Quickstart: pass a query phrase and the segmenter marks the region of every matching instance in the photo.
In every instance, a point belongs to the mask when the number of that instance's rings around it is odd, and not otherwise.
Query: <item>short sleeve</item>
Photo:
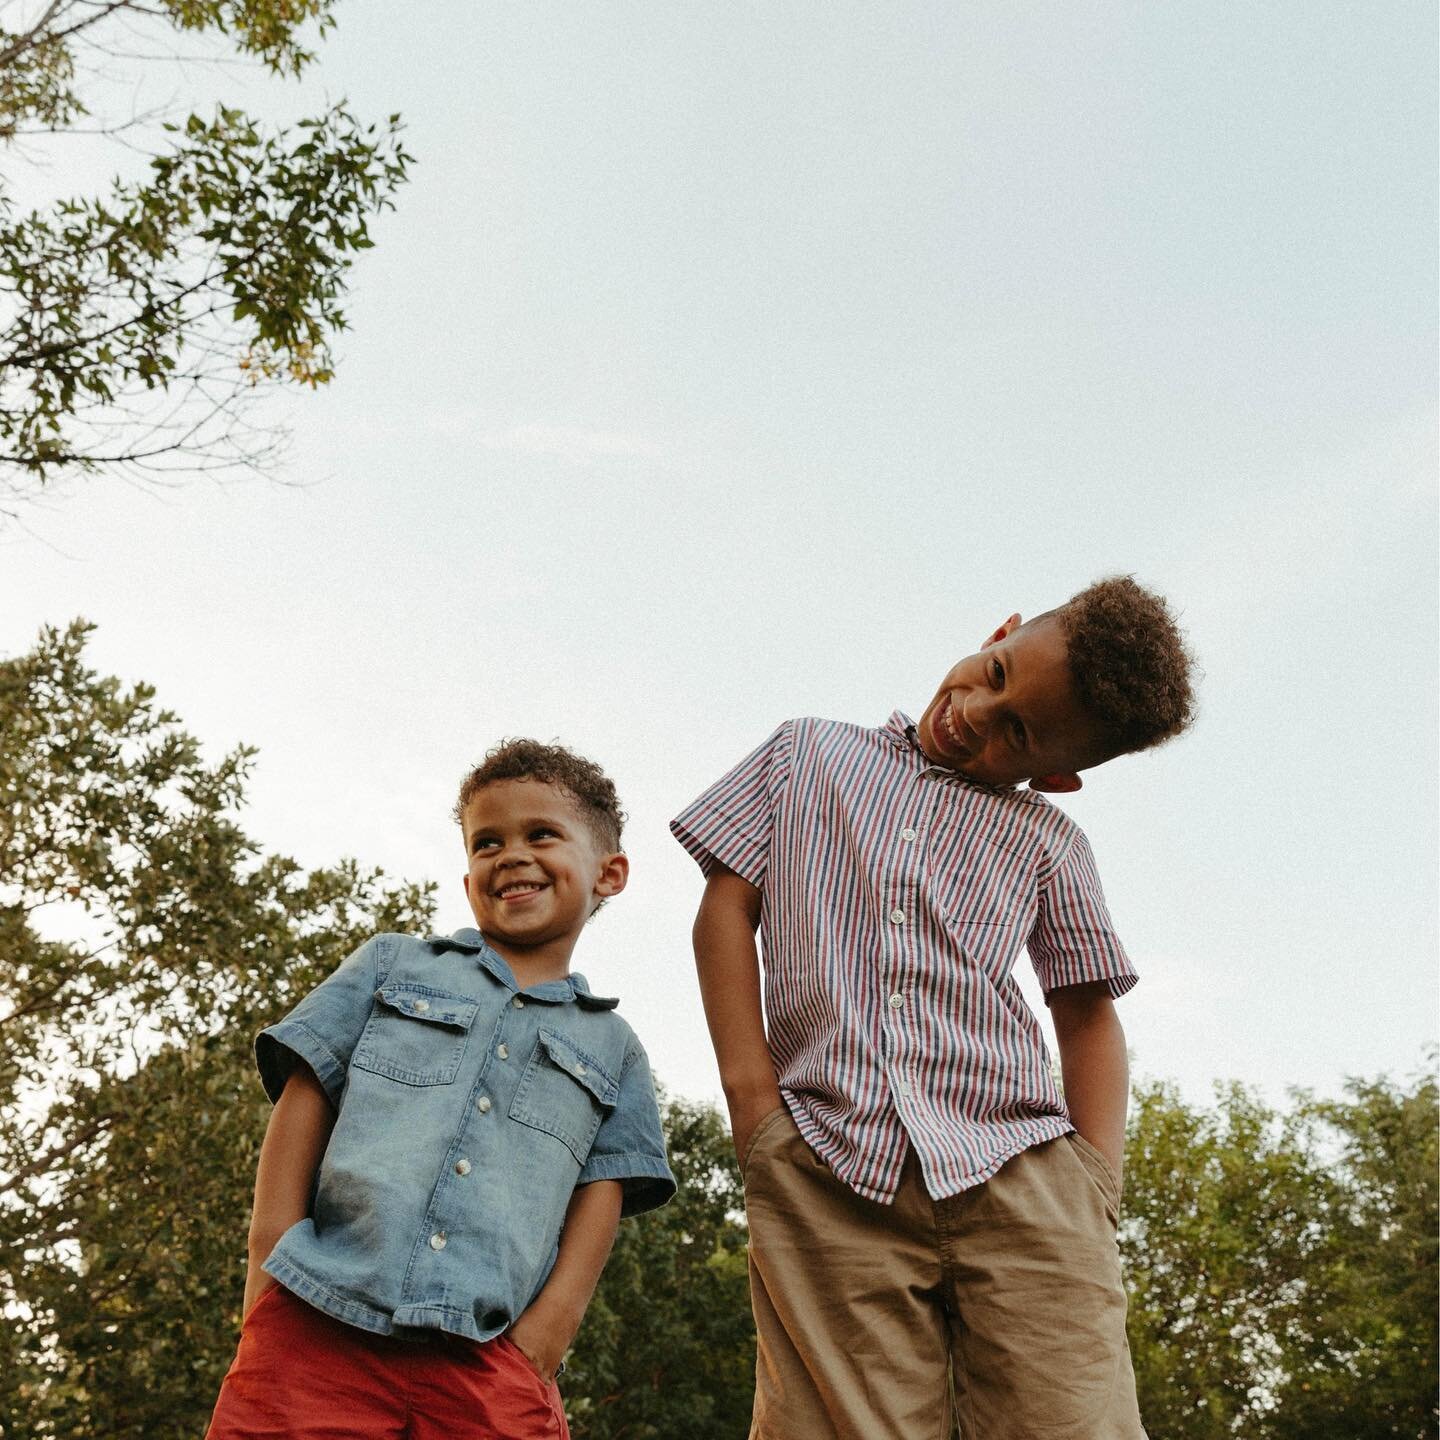
[[[1114,929],[1090,847],[1083,834],[1077,830],[1067,851],[1039,886],[1037,919],[1028,941],[1029,952],[1043,991],[1102,981],[1106,982],[1111,996],[1118,998],[1138,983],[1138,977]]]
[[[617,1100],[603,1120],[576,1184],[610,1179],[622,1182],[622,1216],[639,1214],[665,1204],[676,1192],[676,1184],[668,1165],[659,1111],[647,1056],[638,1041],[633,1040],[626,1054]]]
[[[310,1067],[332,1101],[338,1107],[351,1054],[368,1019],[379,980],[381,937],[374,937],[349,955],[336,970],[300,1001],[283,1019],[261,1031],[255,1041],[256,1061],[264,1087],[272,1102],[277,1101],[298,1057]]]
[[[719,863],[760,889],[764,886],[776,803],[788,777],[793,722],[786,722],[748,756],[702,794],[669,823],[673,835],[695,859],[708,879]]]

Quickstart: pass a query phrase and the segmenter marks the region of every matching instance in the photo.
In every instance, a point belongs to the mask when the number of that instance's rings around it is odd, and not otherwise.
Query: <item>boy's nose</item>
[[[962,716],[967,726],[982,738],[987,735],[993,712],[993,697],[986,691],[973,691],[967,696],[962,709]]]

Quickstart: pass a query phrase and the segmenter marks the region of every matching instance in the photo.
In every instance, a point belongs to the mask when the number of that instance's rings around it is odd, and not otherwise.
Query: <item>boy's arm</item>
[[[307,1214],[316,1171],[324,1154],[336,1116],[324,1089],[305,1063],[296,1062],[271,1113],[259,1158],[248,1244],[248,1266],[242,1313],[247,1315],[258,1297],[276,1281],[260,1268],[284,1232]]]
[[[1128,1089],[1128,1063],[1124,1034],[1105,981],[1053,989],[1046,998],[1055,1024],[1066,1104],[1072,1121],[1078,1132],[1108,1160],[1118,1179],[1122,1174]]]
[[[538,1295],[509,1328],[508,1336],[547,1382],[552,1380],[577,1331],[612,1248],[621,1213],[623,1187],[619,1181],[601,1180],[578,1186],[569,1201],[555,1265]]]
[[[761,890],[718,863],[709,877],[693,929],[693,938],[701,995],[726,1098],[737,1157],[743,1158],[750,1138],[762,1117],[784,1104],[763,1026],[759,962],[755,940],[761,906]]]

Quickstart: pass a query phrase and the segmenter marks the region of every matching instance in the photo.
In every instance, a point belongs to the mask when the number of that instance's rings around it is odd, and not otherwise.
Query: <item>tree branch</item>
[[[0,1183],[0,1195],[11,1193],[26,1181],[47,1172],[56,1162],[67,1157],[105,1131],[113,1122],[113,1117],[101,1117],[86,1127],[75,1136],[45,1152]]]
[[[51,23],[57,12],[63,8],[63,0],[53,0],[48,9],[34,27],[0,52],[0,66],[6,65],[27,51],[49,41],[62,41],[87,29],[116,11],[134,7],[131,0],[109,0],[94,14],[70,27],[45,34],[39,33]]]

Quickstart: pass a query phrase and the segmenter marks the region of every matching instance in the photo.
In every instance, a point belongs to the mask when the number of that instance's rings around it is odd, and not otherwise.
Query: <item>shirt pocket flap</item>
[[[376,992],[379,999],[389,1008],[411,1019],[468,1031],[478,1010],[478,1001],[463,998],[421,987],[390,984],[382,987]]]
[[[562,1033],[542,1028],[539,1031],[539,1042],[553,1065],[569,1075],[587,1090],[604,1106],[613,1107],[618,1097],[618,1081],[602,1066],[591,1057],[580,1050]]]
[[[351,1059],[351,1068],[371,1072],[408,1085],[427,1086],[452,1083],[459,1071],[468,1043],[468,1033],[479,1009],[479,1001],[418,984],[392,980],[375,991],[376,1002]]]

